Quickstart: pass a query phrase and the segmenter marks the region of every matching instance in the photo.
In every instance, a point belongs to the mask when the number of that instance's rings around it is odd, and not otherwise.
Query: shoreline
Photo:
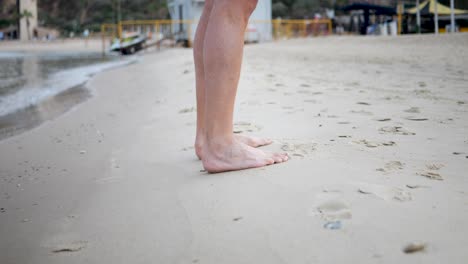
[[[80,83],[60,88],[56,94],[40,99],[36,102],[20,108],[0,116],[0,141],[19,134],[26,132],[39,126],[45,122],[52,120],[78,106],[93,95],[93,91],[89,88],[87,84],[94,76],[103,72],[118,68],[126,67],[133,64],[138,63],[139,57],[133,57],[112,61],[108,61],[87,65],[80,66],[57,72],[53,74],[61,74],[79,71],[91,71],[82,76],[85,80]],[[70,52],[70,54],[95,54],[93,53],[83,52],[61,51],[64,52]],[[43,82],[51,81],[51,76]],[[44,51],[36,51],[42,55]],[[35,54],[30,52],[25,52],[28,54]]]
[[[29,107],[1,116],[0,117],[0,142],[7,139],[21,134],[30,131],[48,121],[52,121],[56,118],[66,113],[76,107],[77,107],[92,96],[92,92],[86,87],[86,82],[84,83],[67,89],[34,105],[30,105]]]

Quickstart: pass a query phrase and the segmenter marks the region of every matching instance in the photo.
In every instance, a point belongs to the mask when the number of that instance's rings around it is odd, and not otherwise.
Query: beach
[[[55,116],[33,129],[0,141],[0,260],[1,264],[26,263],[357,263],[465,263],[467,258],[468,205],[468,34],[391,37],[367,37],[337,36],[289,40],[246,46],[240,84],[236,101],[234,132],[272,138],[274,144],[261,148],[270,151],[286,151],[291,158],[288,162],[262,168],[215,174],[205,173],[193,150],[196,120],[195,76],[191,49],[171,49],[145,54],[138,63],[105,71],[94,76],[85,85],[92,95],[62,115]]]

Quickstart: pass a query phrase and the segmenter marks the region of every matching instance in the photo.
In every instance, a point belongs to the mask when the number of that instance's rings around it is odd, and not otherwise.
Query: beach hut
[[[184,23],[174,22],[172,28],[172,33],[175,37],[177,41],[193,41],[197,27],[197,23],[201,15],[206,0],[169,0],[168,3],[169,12],[172,20],[184,20]],[[268,41],[272,39],[272,27],[270,21],[272,18],[272,0],[259,0],[256,8],[251,16],[248,28],[246,34],[246,41],[259,42]],[[188,22],[193,20],[193,23]]]
[[[426,0],[426,1],[420,4],[419,7],[417,6],[413,8],[408,9],[407,12],[408,13],[412,14],[416,14],[418,9],[420,10],[420,14],[423,15],[430,15],[434,14],[436,10],[439,15],[450,15],[451,11],[450,7],[444,5],[438,2],[436,5],[436,0]],[[455,15],[468,13],[468,10],[454,9],[454,13]]]
[[[392,17],[397,14],[396,9],[388,6],[384,6],[365,3],[354,3],[344,7],[341,9],[346,12],[355,11],[357,10],[362,12],[364,22],[359,26],[359,31],[361,35],[366,35],[368,32],[368,28],[370,25],[370,15],[378,16],[387,17],[393,18]]]
[[[418,25],[419,23],[419,16],[427,16],[425,17],[433,16],[435,29],[434,31],[438,34],[439,27],[438,23],[440,19],[438,15],[442,16],[442,20],[448,20],[449,16],[453,16],[450,19],[454,25],[455,18],[464,19],[466,20],[466,14],[468,14],[468,10],[464,10],[452,8],[444,5],[435,0],[427,0],[418,5],[413,8],[406,10],[406,13],[418,16]],[[420,25],[417,26],[420,27]]]

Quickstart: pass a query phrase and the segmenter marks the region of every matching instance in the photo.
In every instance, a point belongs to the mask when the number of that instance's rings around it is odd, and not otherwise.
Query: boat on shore
[[[143,49],[145,46],[147,38],[143,35],[138,33],[128,33],[121,39],[116,38],[111,45],[110,50],[110,51],[119,52],[124,55],[130,55],[135,53]]]

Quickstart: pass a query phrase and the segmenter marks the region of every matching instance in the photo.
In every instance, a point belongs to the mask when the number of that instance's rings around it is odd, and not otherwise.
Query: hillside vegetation
[[[150,19],[170,19],[167,7],[167,0],[79,0],[72,1],[68,0],[38,0],[39,25],[47,27],[58,28],[62,33],[75,32],[80,32],[87,28],[91,30],[98,31],[101,23],[115,23],[119,18],[119,1],[120,3],[120,19],[125,20]],[[397,0],[272,0],[272,4],[273,18],[281,17],[284,18],[313,18],[315,13],[323,13],[325,9],[334,9],[339,10],[339,8],[353,2],[365,2],[392,6],[396,6]],[[16,5],[16,0],[0,0],[0,28],[6,27],[10,25],[15,25],[18,17]],[[468,1],[464,0],[455,0],[455,4],[457,8],[468,9]],[[441,4],[449,5],[450,0],[439,0]]]

